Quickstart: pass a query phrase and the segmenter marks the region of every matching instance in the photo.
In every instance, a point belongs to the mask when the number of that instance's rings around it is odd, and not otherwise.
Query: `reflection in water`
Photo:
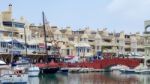
[[[29,84],[149,84],[150,80],[150,75],[142,75],[138,74],[140,75],[130,74],[120,74],[119,72],[103,73],[97,72],[93,73],[94,72],[90,73],[67,73],[69,74],[65,73],[66,74],[61,73],[46,75],[40,75],[38,79],[38,77],[29,78]]]
[[[39,81],[39,77],[29,77],[29,84],[40,84]]]

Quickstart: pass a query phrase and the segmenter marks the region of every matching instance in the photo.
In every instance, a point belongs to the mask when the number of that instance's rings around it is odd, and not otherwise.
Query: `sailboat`
[[[45,27],[46,21],[45,23],[46,18],[45,17],[44,12],[42,12],[43,20],[43,25],[44,35],[45,49],[46,56],[44,61],[46,62],[44,63],[40,63],[36,64],[40,69],[40,73],[44,74],[48,74],[55,73],[59,70],[59,66],[55,61],[55,57],[49,59],[51,60],[49,62],[48,58],[49,60],[48,55],[49,57],[48,53],[47,46],[46,34],[47,36],[46,31],[46,27],[45,29],[46,25]]]
[[[14,42],[13,44],[13,29],[11,33],[12,33],[12,40],[11,47],[12,45],[11,52],[11,62],[12,64],[7,68],[1,69],[0,72],[0,84],[13,84],[11,83],[16,84],[16,83],[19,84],[23,84],[21,83],[26,84],[27,84],[28,80],[28,75],[26,71],[24,71],[26,70],[20,67],[15,67],[16,65],[13,60],[14,55],[13,57],[14,52],[12,51],[14,51],[13,46]],[[11,21],[12,27],[14,27],[14,23],[13,20]]]

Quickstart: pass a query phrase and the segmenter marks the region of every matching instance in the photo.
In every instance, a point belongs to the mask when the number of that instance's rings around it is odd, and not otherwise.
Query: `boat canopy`
[[[0,64],[6,64],[4,61],[0,60]]]

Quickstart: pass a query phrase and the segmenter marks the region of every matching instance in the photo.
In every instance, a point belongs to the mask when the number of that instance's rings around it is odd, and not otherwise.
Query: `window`
[[[23,38],[23,35],[20,35],[21,38]]]
[[[70,50],[68,48],[67,51],[67,55],[69,55]]]
[[[117,43],[119,43],[119,40],[117,40]]]
[[[24,28],[24,23],[13,22],[14,26],[20,28]],[[12,22],[10,21],[4,21],[3,24],[5,26],[12,27]]]
[[[88,48],[87,50],[88,54],[90,50]]]
[[[2,48],[6,48],[7,47],[7,43],[5,42],[1,42],[1,46]]]
[[[94,40],[87,40],[90,42],[94,42]]]
[[[97,46],[98,51],[99,50],[99,46]]]

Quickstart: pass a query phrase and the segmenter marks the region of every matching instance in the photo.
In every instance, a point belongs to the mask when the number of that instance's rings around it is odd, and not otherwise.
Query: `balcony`
[[[125,48],[131,48],[131,46],[129,45],[125,45]]]
[[[144,48],[144,45],[137,45],[137,48]]]
[[[103,42],[103,44],[101,45],[106,46],[113,46],[115,44],[111,42]]]
[[[0,53],[3,54],[8,54],[8,52],[9,52],[7,48],[0,48]]]

